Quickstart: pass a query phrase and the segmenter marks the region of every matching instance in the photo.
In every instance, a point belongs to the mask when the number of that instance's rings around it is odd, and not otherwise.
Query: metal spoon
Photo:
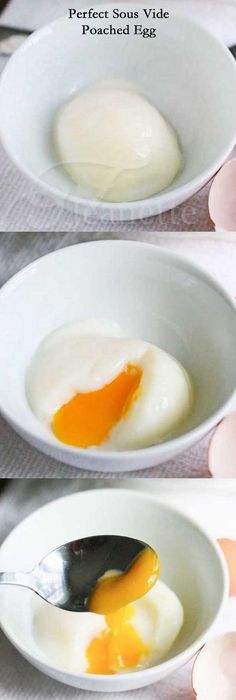
[[[80,539],[63,545],[49,553],[30,573],[0,573],[0,585],[14,585],[29,588],[50,604],[68,611],[79,612],[88,612],[88,599],[91,592],[96,585],[98,580],[108,571],[113,570],[124,572],[129,568],[133,561],[147,546],[144,542],[127,537],[110,535],[100,536],[100,535]]]

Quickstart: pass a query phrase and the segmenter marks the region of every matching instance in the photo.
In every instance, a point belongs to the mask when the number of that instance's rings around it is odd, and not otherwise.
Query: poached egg
[[[114,322],[88,321],[68,323],[49,334],[40,344],[29,366],[26,377],[26,394],[32,410],[37,417],[60,441],[75,447],[111,450],[127,450],[144,448],[157,443],[170,436],[186,418],[191,410],[192,400],[192,388],[190,378],[181,364],[165,351],[145,341],[121,337],[119,327]]]
[[[159,193],[170,185],[181,169],[183,159],[178,138],[172,126],[148,99],[131,84],[118,80],[95,83],[81,89],[62,106],[56,116],[53,129],[53,137],[54,145],[59,161],[77,186],[83,197],[112,202],[133,201],[141,200]]]

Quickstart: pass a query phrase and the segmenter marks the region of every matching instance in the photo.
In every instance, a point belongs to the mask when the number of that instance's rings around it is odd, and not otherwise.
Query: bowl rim
[[[236,383],[230,394],[220,407],[207,418],[194,428],[178,436],[145,448],[130,450],[122,450],[118,451],[110,450],[77,448],[60,442],[52,435],[39,436],[35,430],[30,429],[18,420],[12,418],[11,413],[5,409],[0,394],[0,412],[7,422],[15,428],[16,432],[21,431],[28,437],[32,439],[37,439],[37,443],[41,446],[48,445],[52,450],[59,451],[65,455],[70,454],[92,459],[96,462],[96,457],[107,463],[111,460],[119,462],[124,459],[132,461],[136,458],[157,454],[164,456],[169,447],[178,450],[180,447],[182,452],[189,447],[189,440],[196,442],[213,427],[219,423],[236,395]],[[0,307],[5,296],[15,292],[18,283],[24,283],[24,278],[34,270],[44,264],[45,260],[55,257],[63,256],[65,251],[71,250],[71,255],[77,250],[83,250],[87,247],[123,248],[130,249],[134,248],[139,249],[141,254],[145,251],[165,261],[169,261],[175,266],[180,267],[182,271],[186,270],[195,277],[206,283],[226,301],[236,316],[236,302],[212,274],[199,265],[176,253],[166,248],[160,248],[157,244],[128,240],[121,240],[101,239],[96,241],[88,241],[65,246],[40,257],[20,270],[5,283],[0,290]]]
[[[108,202],[86,198],[78,195],[65,193],[57,188],[44,182],[27,167],[22,162],[13,152],[6,139],[4,130],[0,120],[0,137],[5,150],[15,165],[21,172],[25,176],[38,187],[52,197],[82,208],[96,212],[131,212],[133,218],[138,217],[138,209],[143,210],[158,206],[162,207],[169,206],[171,199],[176,196],[181,200],[182,196],[185,202],[192,194],[200,189],[220,168],[229,156],[235,145],[236,131],[228,145],[221,149],[221,153],[214,160],[208,168],[203,169],[201,173],[182,185],[175,187],[168,191],[164,190],[157,194],[150,197],[129,202]],[[66,21],[68,17],[64,15],[33,32],[13,54],[5,66],[0,79],[0,97],[7,81],[9,70],[19,56],[46,36],[50,30],[52,33],[56,26]],[[194,27],[204,35],[224,54],[229,66],[235,71],[235,88],[236,86],[236,62],[229,50],[222,42],[198,22],[190,18],[183,13],[175,13],[171,19],[176,19]],[[140,2],[135,1],[134,6],[140,6]],[[113,7],[109,1],[105,7]],[[0,106],[0,116],[4,107]],[[100,3],[98,7],[105,5]],[[122,1],[122,6],[126,4]]]
[[[135,677],[138,681],[145,677],[154,677],[158,669],[164,674],[166,670],[168,675],[178,667],[185,663],[186,658],[191,658],[203,645],[211,633],[211,631],[221,614],[227,600],[229,593],[229,578],[226,563],[223,554],[218,543],[194,518],[182,512],[180,507],[173,506],[168,504],[162,500],[161,496],[122,487],[110,488],[105,487],[101,488],[100,487],[93,489],[88,489],[63,496],[55,499],[36,509],[26,517],[15,527],[11,531],[5,539],[0,548],[0,554],[5,551],[11,538],[18,529],[26,527],[32,516],[37,515],[57,502],[59,507],[62,501],[84,497],[102,493],[107,498],[110,494],[114,495],[117,491],[120,497],[126,497],[145,502],[147,505],[151,502],[185,521],[186,525],[190,525],[207,541],[215,555],[221,568],[222,578],[222,583],[221,600],[217,610],[212,621],[201,635],[188,647],[172,658],[150,667],[139,671],[133,671],[123,674],[113,674],[112,679],[114,686],[118,684],[121,679],[129,681]],[[41,657],[31,653],[24,644],[18,643],[16,635],[11,635],[7,630],[7,625],[2,622],[0,609],[0,627],[11,643],[32,663],[37,662],[49,676],[49,670],[74,679],[86,679],[88,674],[84,673],[77,673],[65,670],[59,666],[48,663],[46,659],[45,662]],[[89,679],[96,682],[110,682],[112,677],[106,674],[89,674]]]

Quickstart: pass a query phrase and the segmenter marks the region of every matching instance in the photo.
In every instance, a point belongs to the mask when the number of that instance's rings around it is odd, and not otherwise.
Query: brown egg
[[[207,643],[199,653],[194,664],[192,678],[193,689],[195,693],[197,700],[236,700],[236,632],[232,632],[221,636]]]
[[[208,458],[208,465],[210,473],[215,477],[220,478],[236,478],[236,413],[232,413],[220,423],[216,429],[210,444]]]
[[[219,539],[218,541],[221,548],[224,554],[228,568],[230,581],[230,596],[236,596],[236,541],[229,539]],[[236,664],[236,658],[235,661]],[[235,696],[236,699],[236,693]]]
[[[211,187],[209,195],[209,210],[210,216],[215,225],[216,230],[232,231],[236,231],[236,159],[232,159],[223,166],[216,176]]]

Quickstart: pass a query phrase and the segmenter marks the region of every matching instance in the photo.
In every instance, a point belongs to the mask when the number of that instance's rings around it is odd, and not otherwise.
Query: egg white
[[[73,613],[65,612],[36,599],[34,604],[33,627],[33,633],[35,641],[44,652],[45,656],[58,666],[68,671],[80,673],[85,672],[87,667],[86,650],[91,640],[105,629],[106,625],[104,617],[90,613]],[[159,581],[150,592],[141,599],[132,604],[135,613],[131,623],[135,628],[143,640],[151,648],[148,656],[142,660],[138,667],[130,670],[137,670],[158,664],[166,657],[178,636],[184,621],[184,612],[182,604],[174,592],[163,582]]]
[[[140,200],[156,194],[167,187],[174,180],[182,165],[182,156],[178,139],[172,127],[152,104],[130,84],[123,81],[116,80],[98,82],[82,89],[76,94],[60,109],[56,117],[54,127],[54,145],[60,161],[79,188],[83,196],[112,202]]]
[[[189,377],[184,368],[169,354],[145,341],[119,337],[119,329],[116,323],[97,321],[74,322],[64,325],[50,334],[42,341],[31,362],[26,377],[26,394],[33,413],[49,428],[54,415],[59,408],[71,400],[76,393],[94,391],[111,382],[130,363],[137,365],[142,369],[142,376],[137,395],[129,410],[119,422],[115,425],[107,439],[99,448],[110,450],[138,449],[155,444],[170,434],[190,413],[192,402],[192,389]]]

